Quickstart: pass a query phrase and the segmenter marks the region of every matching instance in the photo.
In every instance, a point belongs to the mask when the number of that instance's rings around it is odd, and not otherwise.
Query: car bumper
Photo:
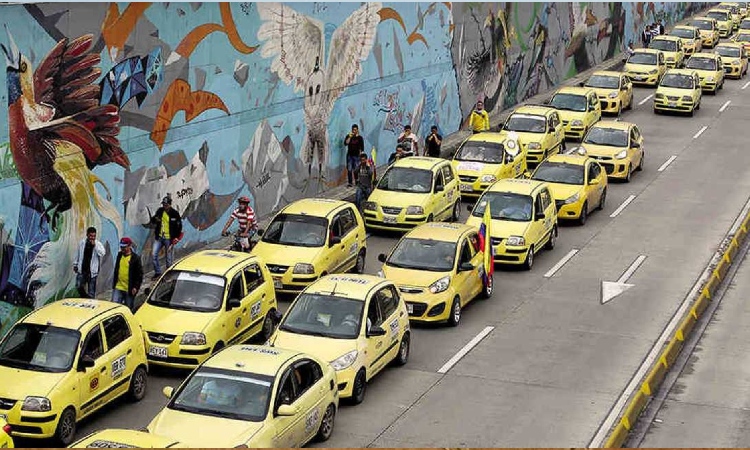
[[[573,126],[569,124],[564,125],[565,134],[565,138],[575,140],[582,140],[584,136],[586,130],[584,126]]]
[[[565,204],[563,200],[555,200],[557,211],[558,211],[557,215],[558,219],[579,219],[583,208],[583,204],[586,199],[581,197],[576,203]]]
[[[719,29],[719,36],[722,38],[726,38],[730,36],[732,30],[728,29]]]
[[[631,79],[633,84],[640,85],[645,85],[654,86],[658,84],[659,74],[628,74]]]
[[[505,246],[505,239],[502,239],[500,244],[494,245],[494,264],[519,265],[525,262],[529,247],[527,246]],[[493,242],[498,239],[493,237]]]
[[[339,398],[348,398],[352,397],[354,380],[361,365],[356,363],[348,368],[340,371],[336,371],[336,377],[338,385],[338,394]]]
[[[716,42],[713,37],[709,36],[701,37],[702,43],[705,46],[713,47],[713,46],[715,43]]]
[[[365,224],[367,228],[395,231],[404,231],[412,229],[419,225],[426,223],[428,215],[405,215],[403,210],[397,215],[386,215],[379,211],[365,210],[364,213]]]
[[[459,186],[461,193],[461,198],[477,198],[494,182],[481,182],[478,178],[472,177],[460,177]]]
[[[544,149],[535,149],[533,150],[527,150],[527,167],[534,168],[543,161],[546,152],[548,156],[552,154],[552,152],[545,151]]]
[[[621,109],[621,105],[622,103],[619,97],[615,98],[603,97],[599,97],[602,113],[618,113]]]
[[[724,65],[726,66],[723,66],[725,72],[725,76],[740,78],[742,73],[742,66],[728,65]]]
[[[194,368],[205,361],[211,354],[211,349],[210,345],[181,345],[180,342],[183,336],[179,335],[175,336],[171,342],[155,342],[148,336],[148,332],[144,332],[144,340],[146,344],[146,354],[149,365],[186,369],[190,369]],[[166,349],[166,356],[164,356],[164,349]],[[151,333],[160,334],[158,331]]]
[[[450,287],[447,291],[437,294],[433,294],[429,292],[429,288],[421,287],[399,286],[399,289],[406,303],[410,321],[417,322],[439,322],[447,320],[450,314],[450,303],[455,295],[455,293]]]
[[[700,86],[703,91],[714,92],[717,90],[718,84],[716,81],[710,82],[706,81],[703,79],[701,79]]]
[[[655,110],[666,111],[677,111],[688,112],[693,110],[695,106],[694,102],[683,101],[682,99],[678,100],[660,99],[655,99],[653,106]]]
[[[600,164],[605,170],[607,174],[608,178],[626,179],[628,167],[632,162],[628,159],[610,159],[608,160],[597,160]]]
[[[0,410],[0,415],[5,415],[7,423],[11,426],[11,434],[14,437],[38,438],[49,438],[54,436],[59,418],[60,411],[35,412],[27,411],[21,411],[21,405],[24,399],[20,399],[10,410]]]

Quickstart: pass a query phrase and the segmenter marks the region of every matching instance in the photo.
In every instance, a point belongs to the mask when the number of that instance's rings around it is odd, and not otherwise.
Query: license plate
[[[465,192],[469,192],[473,191],[473,188],[471,184],[460,184],[460,191]]]
[[[273,280],[274,284],[274,288],[277,289],[281,289],[283,288],[283,284],[281,280],[279,279],[275,279]]]
[[[413,314],[414,310],[414,308],[412,304],[408,304],[407,302],[407,309],[409,314]]]
[[[7,420],[7,416],[4,414],[0,414],[0,419],[8,421]]]
[[[385,222],[383,223],[395,224],[397,218],[394,216],[384,216],[383,220]]]
[[[668,105],[670,107],[675,107],[677,106],[676,102],[669,102]]]
[[[148,355],[160,358],[165,358],[165,360],[168,356],[167,347],[162,347],[152,346],[149,348]]]

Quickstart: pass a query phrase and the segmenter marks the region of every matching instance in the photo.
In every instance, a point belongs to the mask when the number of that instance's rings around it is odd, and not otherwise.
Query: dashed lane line
[[[729,105],[730,105],[731,101],[732,100],[729,100],[725,102],[719,110],[719,112],[724,112]]]
[[[441,374],[445,374],[453,367],[489,334],[496,328],[492,326],[487,326],[477,335],[462,348],[436,372]]]
[[[636,197],[636,195],[630,195],[610,216],[610,218],[614,218],[620,214]]]
[[[571,259],[580,251],[574,248],[567,253],[563,258],[543,276],[547,278],[550,278],[560,269]]]
[[[677,155],[672,155],[666,162],[659,167],[657,171],[659,172],[663,172],[677,157]]]
[[[741,89],[741,90],[745,90],[749,85],[750,87],[750,81],[749,81],[745,83]]]
[[[697,139],[699,137],[707,130],[708,126],[703,126],[693,137],[693,139]]]
[[[638,103],[639,106],[644,104],[648,101],[653,97],[653,94],[651,94]]]

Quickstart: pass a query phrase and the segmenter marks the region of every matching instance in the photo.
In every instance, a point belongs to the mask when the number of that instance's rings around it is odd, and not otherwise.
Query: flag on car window
[[[487,202],[481,224],[479,228],[479,239],[480,247],[483,252],[483,261],[484,265],[483,276],[483,283],[485,287],[490,283],[494,270],[494,261],[493,248],[491,242],[491,215],[489,202]]]

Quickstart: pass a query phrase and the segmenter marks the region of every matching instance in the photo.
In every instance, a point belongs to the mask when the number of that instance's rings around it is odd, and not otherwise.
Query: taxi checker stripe
[[[398,340],[392,342],[390,346],[385,349],[369,366],[370,368],[383,358],[386,354],[396,346],[399,342]]]
[[[230,345],[238,340],[246,333],[266,318],[264,317],[260,317],[260,318],[251,323],[249,326],[244,329],[233,338],[228,341]]]
[[[91,398],[88,402],[83,403],[81,406],[81,410],[87,409],[95,404],[99,400],[103,397],[109,395],[113,391],[120,388],[124,384],[130,381],[132,374],[125,378],[124,378],[115,384],[111,387],[104,391]]]

